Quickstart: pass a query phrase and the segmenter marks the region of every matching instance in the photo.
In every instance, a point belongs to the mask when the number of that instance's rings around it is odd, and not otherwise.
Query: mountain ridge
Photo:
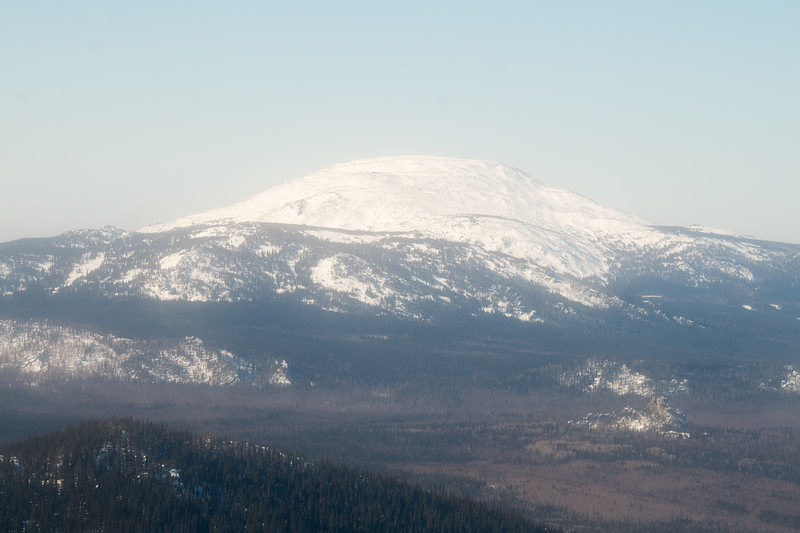
[[[35,291],[45,294],[92,294],[106,299],[140,297],[160,301],[215,302],[253,301],[278,296],[334,312],[381,314],[435,322],[445,313],[456,312],[474,316],[494,314],[532,323],[570,324],[615,323],[622,319],[650,323],[670,322],[680,327],[708,324],[709,310],[725,316],[747,312],[789,320],[800,318],[800,247],[716,233],[706,228],[663,228],[615,209],[607,208],[577,194],[553,188],[519,170],[495,162],[410,156],[363,160],[334,166],[266,191],[238,204],[134,232],[120,232],[114,228],[72,232],[50,239],[0,244],[0,295],[9,296]]]

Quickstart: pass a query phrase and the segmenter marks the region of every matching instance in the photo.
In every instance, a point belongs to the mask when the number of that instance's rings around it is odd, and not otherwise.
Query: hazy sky
[[[522,169],[544,181],[666,225],[705,224],[767,239],[800,242],[800,1],[677,1],[421,2],[356,2],[56,1],[2,1],[0,11],[0,240],[54,235],[70,229],[111,225],[130,229],[237,202],[267,188],[336,163],[377,156],[419,154],[497,160]]]

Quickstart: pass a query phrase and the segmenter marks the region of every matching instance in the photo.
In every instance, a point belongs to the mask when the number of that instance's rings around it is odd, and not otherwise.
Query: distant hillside
[[[89,422],[0,450],[0,531],[370,531],[547,531],[513,511],[503,510],[461,498],[434,493],[389,478],[279,452],[268,447],[209,438],[199,438],[144,422],[115,419],[104,422]]]

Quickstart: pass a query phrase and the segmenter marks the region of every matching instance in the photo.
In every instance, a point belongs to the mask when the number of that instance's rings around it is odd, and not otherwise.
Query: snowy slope
[[[598,204],[577,194],[551,187],[519,170],[494,162],[415,156],[378,158],[337,165],[273,188],[235,205],[144,228],[141,232],[160,232],[195,225],[255,222],[279,223],[367,232],[400,232],[477,245],[487,251],[498,252],[546,266],[560,273],[581,277],[604,274],[608,268],[604,261],[609,243],[646,242],[654,238],[654,230],[646,220]]]
[[[571,192],[553,188],[519,170],[494,162],[418,156],[386,157],[337,165],[270,189],[241,203],[143,229],[152,232],[211,222],[274,222],[365,231],[417,231],[436,233],[443,229],[438,223],[448,217],[479,216],[496,217],[550,229],[574,226],[593,232],[609,233],[649,224],[642,219],[602,206]]]

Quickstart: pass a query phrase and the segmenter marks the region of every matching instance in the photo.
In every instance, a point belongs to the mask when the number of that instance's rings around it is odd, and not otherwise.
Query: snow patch
[[[160,269],[163,270],[168,270],[174,268],[178,266],[185,256],[185,252],[181,251],[181,252],[174,253],[164,257],[159,261]]]
[[[78,280],[86,276],[90,273],[101,267],[105,260],[105,254],[101,252],[92,258],[89,254],[84,255],[82,263],[76,265],[67,277],[62,287],[69,287]]]
[[[224,236],[228,234],[230,230],[225,226],[212,226],[196,232],[192,233],[189,237],[192,239],[213,238],[214,237]]]
[[[393,291],[386,286],[386,276],[376,274],[368,263],[357,257],[344,254],[339,254],[321,260],[311,270],[311,280],[316,284],[333,291],[341,293],[370,306],[380,306],[383,301],[395,295]]]
[[[125,275],[120,279],[125,283],[131,283],[136,279],[145,275],[146,271],[140,268],[134,268],[125,273]]]
[[[245,237],[241,235],[233,235],[227,240],[226,245],[228,249],[236,249],[240,248],[245,245],[247,241]]]
[[[781,389],[787,392],[796,393],[800,393],[800,373],[791,366],[787,366],[786,369],[788,372],[786,378],[781,381]]]
[[[290,386],[294,383],[288,378],[288,363],[284,360],[279,361],[275,360],[275,369],[268,382],[272,385],[281,386]]]

